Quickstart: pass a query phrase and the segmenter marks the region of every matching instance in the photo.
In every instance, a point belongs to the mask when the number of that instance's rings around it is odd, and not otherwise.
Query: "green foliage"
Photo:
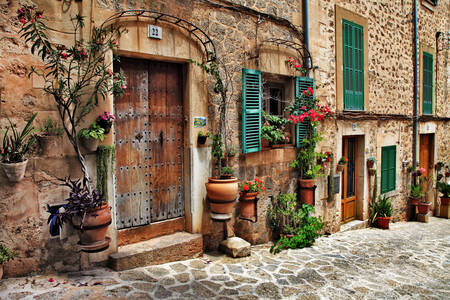
[[[373,156],[369,157],[368,156],[367,160],[372,162],[375,163],[376,163],[376,158]]]
[[[97,174],[97,189],[99,193],[105,195],[105,200],[107,200],[107,186],[108,178],[114,174],[115,150],[114,144],[109,146],[99,146],[96,152]]]
[[[0,243],[0,265],[7,261],[12,260],[17,254],[13,251],[9,250],[7,247]]]
[[[237,153],[237,152],[236,148],[232,147],[226,147],[225,152],[226,156],[229,157],[234,157]]]
[[[39,131],[45,136],[60,136],[64,133],[64,129],[58,125],[58,122],[54,120],[49,117],[47,117],[47,119],[42,123],[40,125]]]
[[[234,172],[232,168],[227,166],[228,167],[223,167],[221,170],[221,174],[225,174],[232,175],[234,174]]]
[[[94,122],[89,126],[91,127],[81,129],[78,134],[80,138],[91,139],[98,139],[101,141],[105,140],[104,139],[104,128],[100,127],[96,122]]]
[[[202,137],[207,136],[205,137],[210,137],[211,135],[209,132],[203,133],[203,131],[199,131],[198,133],[198,137]]]
[[[278,253],[284,249],[289,248],[293,249],[307,247],[312,245],[317,237],[320,236],[319,232],[324,227],[320,216],[316,217],[311,216],[315,209],[310,205],[304,204],[299,208],[297,208],[296,194],[279,194],[276,198],[272,198],[272,204],[270,205],[268,214],[269,216],[271,228],[276,232],[280,233],[281,237],[270,249],[270,253]],[[293,237],[289,237],[285,235],[293,235]]]
[[[391,217],[393,213],[393,210],[390,198],[385,195],[379,195],[378,200],[374,200],[369,204],[370,218],[371,222],[374,223],[377,217]]]
[[[418,183],[420,184],[414,185],[416,184],[412,184],[410,187],[411,194],[410,194],[412,198],[419,198],[423,197],[424,193],[422,184]]]
[[[219,167],[223,156],[223,152],[222,145],[223,147],[221,136],[217,134],[212,136],[212,148],[211,152],[214,158],[215,156],[216,160],[216,167],[220,173],[220,169]]]
[[[0,153],[2,156],[2,162],[7,163],[16,163],[24,161],[28,152],[29,152],[30,148],[35,142],[37,138],[32,134],[37,131],[32,124],[37,114],[38,113],[34,113],[25,126],[23,130],[19,133],[15,125],[12,122],[7,115],[6,117],[9,123],[9,125],[6,130],[3,137],[3,143],[2,148]]]
[[[448,198],[450,195],[450,184],[449,184],[446,182],[438,182],[437,185],[438,190],[444,195],[442,196]]]
[[[322,139],[318,133],[314,131],[311,136],[311,138],[305,138],[303,141],[303,147],[298,152],[296,158],[290,165],[292,167],[298,169],[300,173],[300,177],[306,179],[312,179],[316,178],[318,174],[321,169],[321,165],[316,165],[317,159],[315,149],[317,143]]]
[[[286,134],[285,129],[286,131],[286,126],[289,122],[289,120],[273,115],[268,114],[264,111],[262,112],[263,120],[263,125],[261,128],[261,137],[266,140],[273,145],[289,143],[289,139]]]

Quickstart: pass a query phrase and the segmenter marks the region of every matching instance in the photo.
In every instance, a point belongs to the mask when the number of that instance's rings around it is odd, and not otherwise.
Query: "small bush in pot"
[[[370,219],[372,224],[375,224],[375,220],[378,227],[384,229],[389,229],[389,222],[393,214],[393,210],[391,202],[389,197],[385,195],[379,195],[377,200],[375,200],[371,203],[369,208],[370,212]]]
[[[2,146],[0,150],[2,168],[3,168],[8,178],[12,182],[18,182],[23,179],[26,167],[28,161],[26,157],[32,146],[36,140],[34,133],[37,131],[32,124],[37,114],[38,113],[34,113],[20,133],[17,129],[15,124],[6,115],[9,125],[4,133]]]
[[[47,117],[47,119],[40,124],[39,130],[39,134],[37,137],[41,151],[41,153],[45,155],[49,155],[52,150],[59,148],[57,138],[62,136],[64,132],[63,128],[59,126],[57,121]]]
[[[221,172],[222,175],[220,176],[223,178],[231,178],[233,176],[234,172],[232,168],[230,167],[222,167]]]
[[[91,193],[84,184],[79,180],[75,180],[65,179],[63,185],[70,188],[69,197],[66,199],[67,203],[58,211],[53,213],[48,205],[48,211],[50,215],[47,221],[55,226],[62,227],[63,223],[67,222],[71,222],[74,227],[78,230],[81,245],[88,246],[94,244],[100,244],[105,241],[106,232],[107,228],[111,222],[111,216],[110,209],[104,199],[103,195],[94,190]]]
[[[98,140],[103,141],[104,139],[105,130],[101,127],[95,122],[93,122],[88,128],[84,128],[79,131],[78,135],[81,140],[82,140],[83,146],[87,149],[85,150],[94,151],[96,150],[98,145]]]
[[[13,251],[9,250],[7,247],[0,243],[0,280],[2,279],[3,273],[3,263],[13,259],[17,254]]]
[[[199,131],[198,134],[198,143],[203,145],[204,144],[206,143],[207,139],[210,135],[210,133],[206,132],[207,133],[203,133],[203,131]]]

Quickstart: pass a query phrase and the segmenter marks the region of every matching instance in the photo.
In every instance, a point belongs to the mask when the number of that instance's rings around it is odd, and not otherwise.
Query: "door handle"
[[[163,133],[161,130],[160,135],[160,143],[162,147],[163,141]]]

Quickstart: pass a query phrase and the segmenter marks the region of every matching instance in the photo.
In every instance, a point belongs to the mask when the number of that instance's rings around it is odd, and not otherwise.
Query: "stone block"
[[[219,249],[230,256],[234,258],[241,257],[250,256],[251,252],[251,244],[241,238],[237,237],[232,237],[225,240],[220,243]]]
[[[439,216],[445,218],[449,219],[450,217],[450,205],[441,205],[440,208],[440,212]]]
[[[417,217],[417,221],[420,222],[428,223],[429,221],[429,217],[431,216],[431,212],[426,213],[428,214],[418,214]]]

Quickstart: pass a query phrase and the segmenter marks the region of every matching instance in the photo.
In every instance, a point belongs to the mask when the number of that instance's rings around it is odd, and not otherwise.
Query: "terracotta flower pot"
[[[374,161],[368,160],[367,161],[367,166],[369,169],[373,168],[374,164]]]
[[[87,139],[82,137],[81,140],[81,142],[83,146],[87,151],[91,152],[95,152],[97,149],[99,141],[98,139]]]
[[[256,204],[256,197],[258,193],[257,192],[253,193],[243,193],[241,192],[239,207],[240,207],[240,216],[243,218],[250,219],[255,218],[256,214],[256,208],[255,210]]]
[[[417,206],[418,205],[421,198],[414,198],[411,197],[409,198],[410,204],[411,205]]]
[[[240,200],[248,201],[253,200],[255,199],[258,193],[259,192],[240,192]]]
[[[431,203],[427,203],[419,202],[418,207],[419,214],[420,214],[424,215],[428,213]]]
[[[314,206],[314,191],[315,179],[299,179],[300,189],[300,199],[302,203],[305,203]]]
[[[291,145],[289,144],[274,144],[270,146],[274,149],[282,148],[285,148]]]
[[[61,145],[61,137],[59,136],[38,136],[38,141],[40,148],[41,154],[45,156],[56,156],[59,152]]]
[[[209,178],[207,183],[205,183],[206,188],[207,192],[207,196],[209,200],[211,212],[214,214],[230,214],[232,213],[238,191],[238,182],[237,178],[225,179]]]
[[[345,164],[337,164],[336,168],[336,172],[339,173],[340,173],[344,170],[345,166]]]
[[[233,167],[234,163],[234,157],[236,156],[228,156],[228,164],[227,161],[227,157],[223,157],[221,160],[221,166],[224,167],[226,166]]]
[[[106,238],[106,234],[108,227],[111,223],[111,213],[110,208],[107,203],[102,206],[96,209],[88,211],[84,219],[82,228],[80,227],[81,223],[81,218],[78,216],[74,216],[72,219],[72,224],[77,230],[79,236],[80,242],[81,247],[88,246],[89,250],[92,252],[96,250],[105,250],[109,244],[109,239]],[[105,247],[105,242],[108,241],[106,244],[106,248]]]
[[[3,169],[9,181],[15,183],[19,182],[23,179],[25,172],[28,160],[24,160],[26,161],[15,163],[1,163]]]
[[[448,206],[450,203],[450,197],[440,197],[441,201],[441,205],[444,206]]]
[[[389,223],[391,219],[391,217],[377,217],[376,219],[378,228],[385,229],[389,229]]]

